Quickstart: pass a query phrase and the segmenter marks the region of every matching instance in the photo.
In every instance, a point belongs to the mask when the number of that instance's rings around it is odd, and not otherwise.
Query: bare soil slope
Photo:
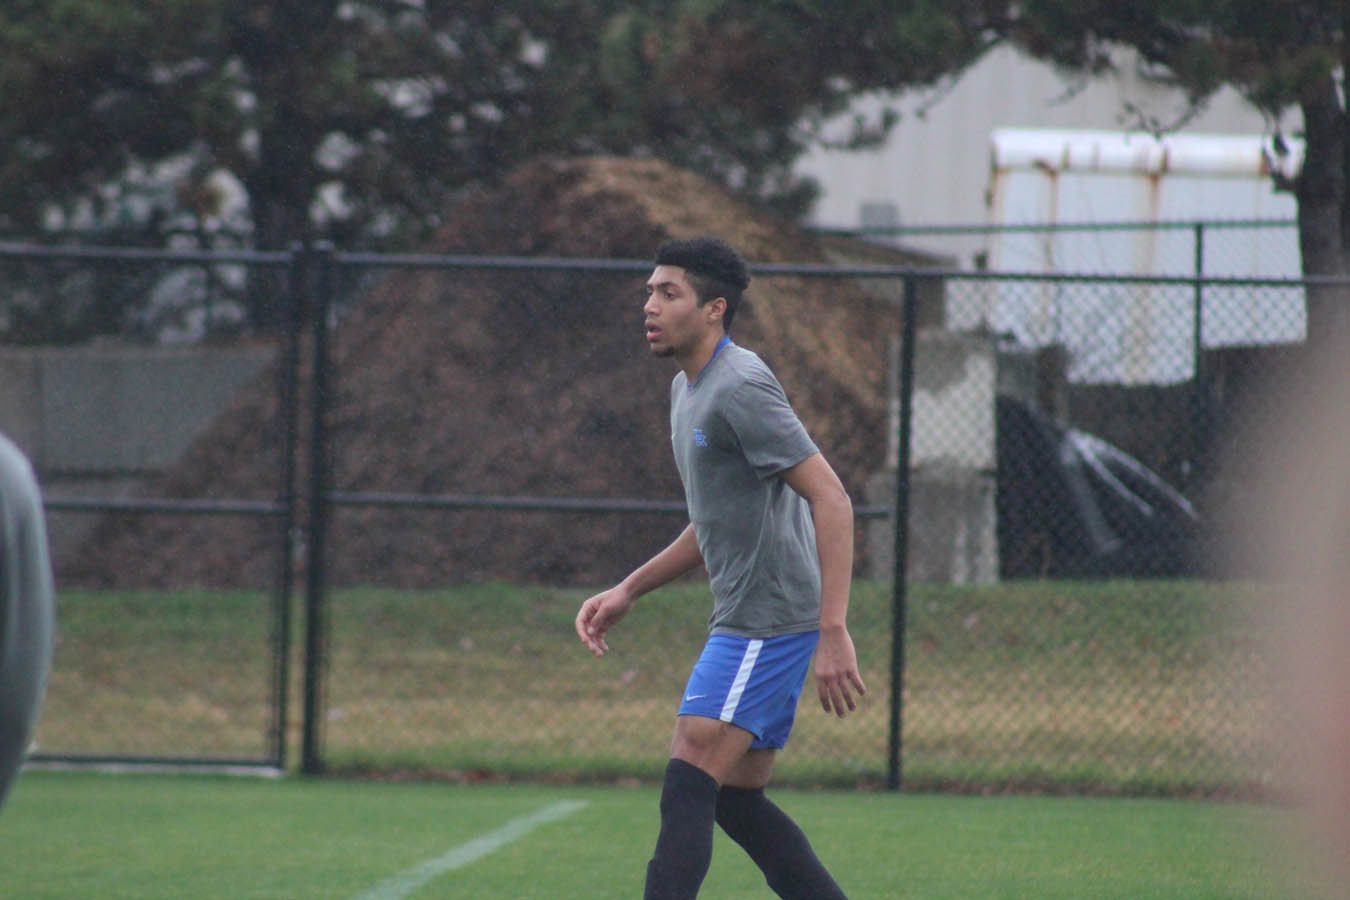
[[[334,400],[330,415],[337,490],[678,500],[682,496],[669,449],[668,402],[673,363],[651,358],[642,336],[643,273],[516,272],[409,268],[366,273],[334,335]],[[429,253],[649,259],[661,240],[709,232],[724,236],[753,262],[825,262],[816,241],[700,177],[653,160],[587,158],[538,162],[515,173],[500,188],[466,197],[448,216]],[[605,515],[470,511],[396,511],[340,507],[327,553],[332,582],[424,586],[481,578],[595,584],[609,583],[672,539],[684,522],[668,515]],[[882,464],[884,445],[885,335],[896,324],[892,308],[863,294],[854,280],[756,276],[733,332],[737,342],[760,353],[775,370],[814,437],[858,498],[864,478]],[[67,582],[106,585],[266,585],[279,572],[275,527],[256,518],[120,516],[103,521],[78,562],[61,574]],[[275,446],[281,432],[273,372],[245,391],[153,490],[171,497],[274,497],[279,483]]]

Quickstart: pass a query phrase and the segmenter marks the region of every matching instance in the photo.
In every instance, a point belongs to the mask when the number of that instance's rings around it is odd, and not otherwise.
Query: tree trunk
[[[330,4],[293,0],[257,0],[247,21],[236,36],[237,50],[245,61],[257,95],[259,126],[257,160],[244,178],[254,227],[253,249],[280,252],[297,245],[306,246],[313,241],[308,212],[317,180],[315,152],[323,127],[308,115],[304,90],[309,78],[310,41],[331,15]],[[286,325],[290,297],[287,271],[274,267],[254,267],[249,272],[246,296],[250,328],[256,332],[273,333]]]
[[[1347,205],[1347,120],[1332,79],[1328,78],[1301,102],[1305,128],[1305,155],[1297,186],[1299,239],[1304,275],[1312,280],[1307,289],[1307,331],[1309,343],[1320,343],[1339,334],[1350,332],[1350,285],[1335,283],[1317,283],[1317,279],[1342,279],[1350,275],[1350,212]]]
[[[287,326],[290,297],[289,275],[286,269],[273,266],[253,266],[248,270],[245,300],[250,331],[259,334],[272,334]],[[285,204],[267,196],[263,191],[250,186],[249,191],[253,209],[254,233],[254,249],[267,251],[286,250],[297,245],[303,245],[308,236],[303,223],[296,223],[294,213]]]

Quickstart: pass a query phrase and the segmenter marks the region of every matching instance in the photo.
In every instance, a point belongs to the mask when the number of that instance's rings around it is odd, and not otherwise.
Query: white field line
[[[585,807],[587,803],[583,801],[566,801],[553,804],[528,815],[514,819],[497,829],[456,847],[440,856],[427,860],[389,878],[359,896],[356,900],[402,900],[431,881],[446,873],[463,867],[523,837],[537,827],[562,818]]]

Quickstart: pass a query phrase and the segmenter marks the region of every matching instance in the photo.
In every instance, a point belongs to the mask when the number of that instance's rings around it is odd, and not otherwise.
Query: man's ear
[[[720,322],[725,314],[727,306],[727,300],[723,297],[717,297],[704,304],[705,314],[709,323]]]

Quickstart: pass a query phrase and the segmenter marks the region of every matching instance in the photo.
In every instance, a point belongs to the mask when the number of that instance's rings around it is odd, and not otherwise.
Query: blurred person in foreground
[[[614,587],[586,600],[575,618],[581,643],[598,656],[608,652],[606,636],[641,596],[703,565],[707,570],[714,602],[708,641],[691,674],[679,710],[660,798],[661,828],[647,872],[644,898],[695,898],[711,862],[714,821],[751,856],[776,894],[784,898],[841,898],[845,896],[793,820],[764,795],[778,752],[786,743],[813,654],[816,689],[823,709],[843,717],[865,691],[846,621],[851,578],[854,527],[851,503],[838,477],[809,437],[775,376],[756,354],[733,343],[728,333],[750,275],[739,253],[717,237],[666,242],[657,252],[644,308],[647,341],[654,356],[672,358],[678,366],[671,389],[671,435],[676,464],[684,487],[691,522],[673,542]]]
[[[53,584],[40,493],[27,457],[7,438],[0,434],[0,801],[2,805],[25,757],[45,691],[51,658],[54,614]]]
[[[1350,897],[1350,341],[1323,339],[1261,396],[1267,415],[1251,417],[1256,427],[1242,435],[1230,464],[1254,489],[1227,510],[1227,566],[1240,577],[1256,574],[1263,586],[1260,612],[1271,618],[1269,653],[1275,692],[1268,728],[1278,790],[1288,792],[1296,803],[1296,824],[1282,849],[1291,896]]]

